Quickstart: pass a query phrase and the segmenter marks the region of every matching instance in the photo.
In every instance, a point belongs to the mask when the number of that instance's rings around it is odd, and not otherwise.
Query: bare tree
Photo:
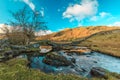
[[[32,41],[35,37],[35,31],[38,30],[45,30],[48,28],[45,26],[45,22],[41,20],[43,20],[43,16],[39,13],[41,12],[36,11],[32,12],[34,11],[31,11],[26,7],[23,8],[15,12],[11,12],[10,10],[10,12],[14,20],[10,20],[10,23],[9,24],[14,27],[19,27],[20,28],[20,32],[22,32],[23,33],[25,37],[27,37],[25,40],[25,44],[29,44],[31,40]]]

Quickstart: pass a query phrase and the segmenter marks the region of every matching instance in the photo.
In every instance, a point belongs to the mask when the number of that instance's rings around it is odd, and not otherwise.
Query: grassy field
[[[53,75],[55,74],[46,74],[42,72],[39,70],[35,69],[31,69],[26,66],[27,64],[27,60],[25,59],[20,58],[22,59],[20,59],[17,58],[13,59],[4,63],[0,63],[0,80],[91,80],[89,79],[78,76],[70,74],[66,75],[62,74]],[[108,77],[108,78],[104,80],[118,80],[120,79],[120,75],[115,73],[108,73],[107,72],[106,77]],[[90,79],[93,80],[103,80],[105,79],[95,78]]]
[[[120,30],[113,30],[115,31],[103,32],[101,33],[93,36],[91,37],[79,44],[81,46],[86,46],[92,49],[92,50],[99,51],[103,53],[118,57],[120,57]]]

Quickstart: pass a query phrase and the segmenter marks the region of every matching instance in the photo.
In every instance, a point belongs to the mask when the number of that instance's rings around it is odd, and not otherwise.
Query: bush
[[[7,38],[9,39],[10,44],[14,44],[17,45],[15,44],[21,45],[26,44],[27,39],[27,35],[26,37],[22,32],[15,32],[8,34]]]

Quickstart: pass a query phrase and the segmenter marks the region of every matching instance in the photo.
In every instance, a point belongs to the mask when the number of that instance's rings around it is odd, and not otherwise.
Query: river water
[[[113,72],[120,73],[120,58],[113,57],[108,55],[102,54],[97,52],[87,53],[83,55],[78,55],[74,54],[70,56],[69,56],[65,53],[61,51],[62,52],[58,52],[63,56],[64,56],[68,59],[73,58],[76,60],[76,64],[75,62],[74,67],[69,66],[65,67],[61,67],[63,66],[59,67],[51,66],[44,63],[41,61],[45,58],[41,56],[37,57],[32,57],[31,61],[32,59],[31,67],[34,68],[40,69],[42,71],[48,73],[63,73],[65,74],[70,73],[84,76],[88,76],[87,75],[90,71],[92,68],[93,67],[101,67],[111,72]]]

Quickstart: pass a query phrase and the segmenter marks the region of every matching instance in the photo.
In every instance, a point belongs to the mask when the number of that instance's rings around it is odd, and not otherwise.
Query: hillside
[[[98,32],[111,30],[116,29],[118,29],[118,27],[113,27],[99,26],[95,27],[91,26],[92,27],[80,27],[74,28],[72,29],[68,28],[59,32],[53,33],[45,36],[37,37],[36,40],[42,40],[49,39],[55,41],[72,41],[82,38],[86,37]]]
[[[120,37],[120,28],[116,27],[108,27],[104,26],[101,26],[97,27],[85,27],[87,28],[82,27],[71,29],[66,29],[62,31],[48,35],[40,37],[35,38],[38,40],[45,39],[49,39],[55,41],[62,41],[60,42],[66,41],[70,41],[71,43],[71,40],[73,44],[71,45],[77,45],[79,44],[81,46],[85,46],[91,48],[92,50],[100,52],[114,56],[120,57],[120,41],[119,43]]]
[[[114,30],[101,32],[94,35],[93,35],[87,39],[80,43],[78,44],[81,46],[86,46],[92,49],[93,50],[101,52],[107,54],[114,56],[120,57],[120,29],[116,30]]]

